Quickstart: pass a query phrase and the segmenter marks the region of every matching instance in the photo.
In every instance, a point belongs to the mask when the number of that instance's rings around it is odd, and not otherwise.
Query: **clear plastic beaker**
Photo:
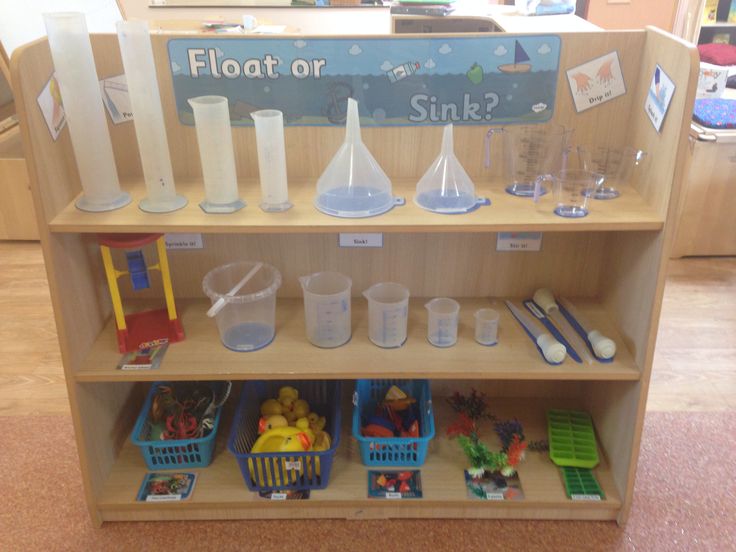
[[[369,339],[376,345],[383,348],[393,348],[400,347],[406,341],[407,333],[409,290],[403,285],[396,283],[376,283],[362,293],[368,301],[369,319]]]
[[[541,188],[543,181],[550,181],[553,186],[556,206],[553,212],[561,217],[572,218],[580,218],[588,215],[588,200],[592,193],[603,181],[603,176],[584,170],[572,169],[560,171],[554,174],[541,176],[536,179],[536,186]]]
[[[538,176],[553,173],[562,169],[563,162],[573,130],[557,124],[513,126],[489,130],[486,136],[486,152],[485,167],[490,167],[491,152],[490,147],[492,136],[500,133],[503,137],[503,170],[507,193],[523,197],[533,197],[535,188],[535,181]],[[543,188],[539,193],[544,194],[548,191]]]
[[[450,298],[434,298],[424,305],[428,311],[428,339],[431,344],[438,347],[448,347],[452,346],[456,343],[458,327],[460,306],[458,302]]]
[[[237,293],[231,296],[227,294],[258,263],[249,261],[242,261],[224,265],[216,268],[207,273],[203,280],[203,289],[213,305],[222,298],[225,304],[215,317],[222,343],[229,349],[240,352],[255,351],[268,345],[275,337],[275,315],[276,293],[282,282],[280,271],[270,265],[264,264]]]
[[[396,205],[403,204],[403,199],[393,197],[391,181],[363,143],[361,137],[357,102],[349,97],[347,105],[347,119],[345,140],[317,182],[317,195],[313,203],[317,209],[327,214],[340,217],[357,218],[374,216],[388,211]]]
[[[278,212],[288,210],[292,205],[288,199],[287,173],[283,121],[283,113],[278,110],[260,110],[250,113],[255,125],[261,193],[261,209],[267,212]]]
[[[630,147],[617,148],[613,147],[597,146],[593,147],[579,146],[578,152],[582,160],[583,166],[586,170],[600,174],[603,178],[601,185],[589,193],[595,199],[613,199],[619,196],[621,187],[629,183],[634,167],[638,166],[646,155],[643,151]]]
[[[474,315],[475,319],[475,339],[480,345],[491,346],[497,344],[497,334],[500,314],[496,310],[488,308],[483,308],[476,311]]]
[[[351,338],[351,290],[352,282],[350,278],[340,273],[327,271],[317,273],[299,278],[304,294],[305,322],[307,338],[313,345],[323,348],[333,348],[345,344]]]
[[[228,104],[228,98],[221,96],[201,96],[187,100],[193,110],[205,190],[205,200],[199,204],[206,213],[232,213],[246,206],[239,196]]]
[[[414,202],[419,206],[429,211],[445,214],[453,214],[470,212],[489,202],[488,198],[477,198],[475,192],[475,186],[455,155],[453,144],[453,125],[449,124],[444,127],[441,152],[417,184]]]

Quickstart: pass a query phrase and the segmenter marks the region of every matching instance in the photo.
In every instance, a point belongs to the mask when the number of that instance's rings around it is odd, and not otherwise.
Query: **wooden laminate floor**
[[[682,259],[670,263],[648,403],[648,410],[667,411],[715,411],[736,410],[736,258],[715,258],[711,259]],[[61,414],[69,412],[64,379],[40,245],[33,242],[0,242],[0,415],[24,415]]]

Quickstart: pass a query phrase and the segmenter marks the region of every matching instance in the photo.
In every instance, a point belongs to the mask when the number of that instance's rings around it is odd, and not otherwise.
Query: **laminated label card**
[[[626,93],[626,88],[618,57],[618,53],[615,51],[568,70],[566,72],[571,92],[577,112],[581,112],[611,100]]]
[[[674,93],[675,87],[674,83],[662,69],[658,64],[654,72],[645,104],[645,110],[650,120],[657,131],[660,131]]]

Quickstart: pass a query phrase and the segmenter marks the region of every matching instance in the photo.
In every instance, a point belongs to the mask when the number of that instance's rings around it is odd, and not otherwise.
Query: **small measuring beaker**
[[[621,148],[600,146],[591,147],[579,146],[578,150],[583,166],[586,170],[600,174],[603,178],[601,185],[588,193],[595,199],[613,199],[620,196],[620,187],[629,184],[634,168],[639,165],[647,153],[629,146]]]
[[[362,293],[368,301],[369,313],[369,339],[376,345],[383,348],[396,348],[402,346],[407,337],[409,290],[401,284],[388,282],[375,284]]]
[[[323,348],[333,348],[345,344],[351,338],[351,299],[350,295],[352,283],[351,279],[341,273],[325,271],[306,276],[298,277],[304,292],[305,322],[307,338],[313,345]]]
[[[490,144],[493,134],[501,134],[503,138],[503,166],[504,178],[507,185],[505,189],[508,194],[524,197],[533,197],[535,190],[535,179],[541,175],[553,173],[562,169],[563,162],[573,130],[557,124],[505,127],[498,129],[489,129],[485,139],[485,166],[490,168],[491,160]],[[540,195],[546,194],[547,190],[543,188]]]
[[[457,339],[460,306],[458,302],[450,298],[434,298],[424,305],[428,311],[428,341],[433,345],[437,347],[448,347],[452,346],[456,343]]]
[[[476,311],[474,315],[475,319],[475,339],[479,344],[487,346],[496,345],[499,320],[500,316],[497,310],[487,308],[483,308]]]
[[[588,201],[596,187],[600,186],[603,180],[602,175],[579,169],[562,170],[552,175],[544,175],[537,178],[534,185],[540,189],[544,181],[549,181],[553,184],[556,206],[553,212],[561,217],[572,218],[580,218],[588,215]],[[535,193],[535,200],[539,197]]]

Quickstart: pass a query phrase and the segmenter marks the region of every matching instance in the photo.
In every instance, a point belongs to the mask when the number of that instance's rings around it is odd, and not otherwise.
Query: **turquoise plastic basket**
[[[217,409],[212,429],[207,436],[197,439],[171,440],[147,440],[151,429],[148,423],[148,416],[153,398],[159,385],[167,385],[168,382],[156,382],[152,385],[131,436],[132,443],[139,447],[149,470],[196,468],[208,466],[211,462],[215,444],[215,439],[221,416],[222,406]],[[222,382],[207,382],[219,395],[224,385]]]
[[[423,465],[426,459],[429,442],[435,435],[435,428],[429,380],[415,380],[393,379],[391,380],[358,380],[353,398],[354,407],[352,429],[353,436],[359,443],[361,458],[364,465],[385,467],[390,466],[410,467]],[[377,403],[383,400],[387,391],[392,385],[396,385],[418,401],[420,412],[420,438],[405,438],[401,437],[385,438],[364,437],[361,433],[362,417],[373,413]]]

